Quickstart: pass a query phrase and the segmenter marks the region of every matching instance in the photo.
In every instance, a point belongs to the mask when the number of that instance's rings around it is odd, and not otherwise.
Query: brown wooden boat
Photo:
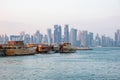
[[[12,46],[8,46],[7,48],[6,46],[5,55],[8,56],[13,56],[26,55],[34,55],[36,52],[36,48],[34,47],[28,47],[30,48],[24,47]]]
[[[69,43],[62,43],[64,44],[60,44],[60,53],[72,53],[76,52],[76,48]]]
[[[5,55],[8,56],[13,56],[26,55],[34,55],[36,52],[36,47],[32,46],[28,46],[24,45],[23,41],[9,41],[7,46],[4,46],[5,51]]]
[[[46,54],[50,53],[54,53],[54,46],[53,45],[43,44],[39,44],[37,47],[37,52],[40,53],[45,54],[48,53]]]

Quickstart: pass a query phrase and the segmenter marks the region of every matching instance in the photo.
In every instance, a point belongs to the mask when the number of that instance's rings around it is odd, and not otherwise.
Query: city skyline
[[[75,28],[69,28],[69,25],[64,25],[64,31],[62,31],[62,26],[57,24],[54,25],[54,29],[53,32],[51,28],[46,29],[47,33],[45,34],[42,33],[38,30],[33,34],[32,35],[25,32],[21,32],[20,34],[12,34],[9,36],[5,34],[6,35],[0,35],[0,44],[5,44],[9,41],[24,41],[25,44],[40,44],[42,43],[53,44],[57,45],[65,42],[66,43],[71,43],[71,45],[79,47],[85,46],[86,47],[93,47],[98,46],[109,47],[113,47],[117,46],[116,47],[120,46],[120,29],[117,29],[114,33],[114,38],[112,38],[107,35],[94,34],[93,32],[90,32],[86,30],[79,30]]]
[[[101,34],[105,34],[112,37],[114,36],[113,33],[114,32],[120,27],[120,1],[118,0],[76,0],[58,0],[60,1],[54,0],[0,0],[0,35],[1,33],[12,34],[16,34],[20,32],[20,31],[24,31],[29,33],[32,34],[37,30],[40,30],[42,34],[43,32],[45,35],[46,31],[44,31],[48,28],[52,28],[54,24],[60,24],[62,25],[69,24],[71,28],[74,27],[77,29],[83,30],[87,30],[92,32]]]
[[[61,36],[65,37],[63,36],[66,35],[65,29],[66,30],[67,30],[67,31],[67,35],[70,36],[70,34],[68,34],[68,32],[71,32],[71,29],[76,29],[77,31],[77,36],[79,33],[79,31],[85,31],[94,33],[94,35],[95,35],[99,34],[99,36],[105,35],[106,36],[110,37],[114,39],[115,37],[115,32],[118,30],[120,30],[120,28],[118,28],[113,32],[112,33],[113,36],[110,36],[104,33],[101,34],[99,33],[95,33],[86,29],[81,29],[74,27],[72,27],[68,24],[62,25],[58,24],[54,24],[51,28],[49,27],[43,31],[42,29],[38,29],[34,30],[30,33],[29,31],[24,30],[17,32],[16,30],[16,34],[14,31],[12,34],[7,34],[4,32],[5,33],[0,33],[0,36],[5,35],[11,36],[12,35],[17,35],[26,34],[33,35],[37,33],[35,32],[38,32],[43,35],[45,36],[46,35],[50,35],[48,33],[49,29],[51,31],[49,33],[53,35],[54,35],[54,31],[55,25],[57,28],[57,26],[61,28]],[[67,29],[66,28],[67,26]],[[95,37],[94,36],[94,38],[95,38]]]

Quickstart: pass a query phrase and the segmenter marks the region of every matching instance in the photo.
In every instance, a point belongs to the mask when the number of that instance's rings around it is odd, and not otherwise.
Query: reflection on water
[[[0,57],[0,80],[119,80],[120,78],[120,49],[118,48],[95,48],[94,50],[90,51],[79,51],[75,53],[71,54],[45,54],[47,55],[38,54],[30,56],[23,56],[5,57]]]

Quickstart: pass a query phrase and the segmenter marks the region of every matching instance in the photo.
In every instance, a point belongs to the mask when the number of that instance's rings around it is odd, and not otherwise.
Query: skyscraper
[[[23,41],[24,41],[25,33],[23,30],[21,33],[20,31],[20,38],[21,36],[20,40]]]
[[[61,43],[62,39],[61,41],[62,37],[61,26],[59,25],[54,25],[54,43],[57,44]]]
[[[120,29],[118,29],[115,33],[115,46],[120,46]]]
[[[81,31],[80,36],[81,36],[80,38],[81,40],[80,39],[81,42],[81,46],[88,46],[88,31]]]
[[[13,41],[20,41],[21,40],[21,36],[19,35],[10,35],[10,40]]]
[[[62,41],[62,33],[61,26],[59,24],[58,31],[58,42],[61,43]]]
[[[48,44],[51,44],[52,42],[52,34],[51,29],[47,29],[47,34],[48,40]]]
[[[35,44],[34,43],[34,37],[35,36],[31,35],[31,43]]]
[[[36,31],[35,35],[34,33],[34,43],[36,44],[40,44],[42,42],[43,36],[39,31]]]
[[[91,32],[89,32],[87,42],[87,46],[91,47],[92,45],[93,47],[93,33]]]
[[[95,37],[95,46],[101,46],[101,39],[98,33]]]
[[[31,41],[30,42],[31,38],[29,34],[25,34],[24,38],[24,42],[25,44],[29,44]]]
[[[102,46],[105,47],[110,47],[114,46],[114,42],[113,39],[104,35],[102,37]]]
[[[9,42],[9,38],[5,33],[4,40],[4,44],[7,44],[8,40]]]
[[[46,34],[43,38],[42,42],[44,43],[48,43],[48,36]]]
[[[81,34],[82,34],[80,30],[79,29],[77,39],[79,42],[79,48],[81,45],[81,37],[82,39]]]
[[[78,45],[77,44],[77,29],[72,28],[70,32],[70,43],[74,46]]]
[[[65,25],[64,30],[64,42],[69,42],[69,25]]]
[[[9,42],[9,38],[6,34],[4,35],[0,35],[0,44],[7,44],[8,40]]]

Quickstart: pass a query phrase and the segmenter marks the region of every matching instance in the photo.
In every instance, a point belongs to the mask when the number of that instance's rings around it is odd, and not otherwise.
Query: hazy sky
[[[60,24],[64,27],[65,24],[69,24],[71,28],[72,27],[76,28],[80,30],[86,30],[91,31],[95,33],[105,34],[111,36],[113,36],[113,33],[117,30],[115,29],[120,29],[120,0],[0,0],[0,34],[5,34],[3,33],[10,34],[16,34],[20,32],[21,31],[25,31],[28,33],[33,33],[37,30],[40,30],[40,32],[45,33],[47,28],[52,28],[53,30],[53,25],[56,24]]]

